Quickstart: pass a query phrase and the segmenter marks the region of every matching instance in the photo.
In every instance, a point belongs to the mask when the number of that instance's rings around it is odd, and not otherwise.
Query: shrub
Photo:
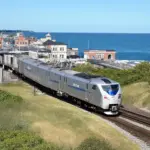
[[[23,101],[22,97],[13,95],[8,92],[0,90],[0,102],[14,103],[19,103]]]
[[[17,130],[19,129],[20,130],[24,128],[27,128],[27,122],[23,120],[23,118],[21,116],[23,110],[25,109],[26,105],[23,101],[23,100],[20,96],[16,96],[7,92],[0,90],[0,130],[9,130],[7,129],[12,130],[17,129]]]
[[[150,63],[144,62],[137,65],[137,66],[131,69],[125,70],[119,70],[106,68],[104,69],[97,68],[90,64],[84,65],[78,65],[78,66],[74,68],[74,70],[82,72],[86,72],[86,73],[98,75],[107,77],[113,80],[118,81],[121,85],[125,85],[137,82],[145,81],[150,83]]]
[[[16,131],[18,130],[14,131],[12,131],[2,130],[4,131],[0,131],[0,149],[13,150],[21,149],[22,150],[62,150],[62,149],[53,144],[46,143],[43,139],[38,136],[34,135],[34,134],[23,131]]]
[[[113,148],[105,141],[100,141],[99,139],[92,137],[93,138],[89,138],[83,141],[76,150],[113,150]]]

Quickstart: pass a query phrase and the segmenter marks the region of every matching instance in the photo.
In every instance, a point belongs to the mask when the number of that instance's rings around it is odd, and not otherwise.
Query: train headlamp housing
[[[122,95],[120,94],[119,93],[118,98],[121,99]]]

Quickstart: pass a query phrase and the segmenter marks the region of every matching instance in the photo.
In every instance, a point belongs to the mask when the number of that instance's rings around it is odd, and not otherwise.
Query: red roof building
[[[20,34],[15,41],[15,45],[18,47],[24,47],[28,46],[29,43],[27,39],[21,34]]]
[[[3,38],[0,37],[0,50],[2,48],[3,42]]]
[[[104,60],[104,61],[111,60],[115,60],[116,58],[116,51],[114,50],[85,50],[84,53],[84,57],[85,59],[89,59]]]

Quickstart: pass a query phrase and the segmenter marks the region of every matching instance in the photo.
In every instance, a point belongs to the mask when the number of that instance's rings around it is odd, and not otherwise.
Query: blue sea
[[[116,56],[118,60],[143,60],[150,61],[150,34],[119,34],[111,33],[113,34],[103,33],[50,33],[53,39],[56,39],[56,41],[63,42],[69,45],[68,46],[68,47],[72,47],[79,48],[79,54],[82,58],[83,57],[83,53],[85,49],[111,49],[116,50],[117,53]],[[25,36],[33,36],[39,38],[45,37],[45,33],[46,35],[48,33],[28,32],[30,33],[25,33]]]

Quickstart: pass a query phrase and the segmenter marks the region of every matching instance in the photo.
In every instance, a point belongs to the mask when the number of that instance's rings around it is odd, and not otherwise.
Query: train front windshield
[[[119,85],[117,84],[113,85],[102,85],[102,89],[110,95],[112,96],[116,95],[119,89]]]

